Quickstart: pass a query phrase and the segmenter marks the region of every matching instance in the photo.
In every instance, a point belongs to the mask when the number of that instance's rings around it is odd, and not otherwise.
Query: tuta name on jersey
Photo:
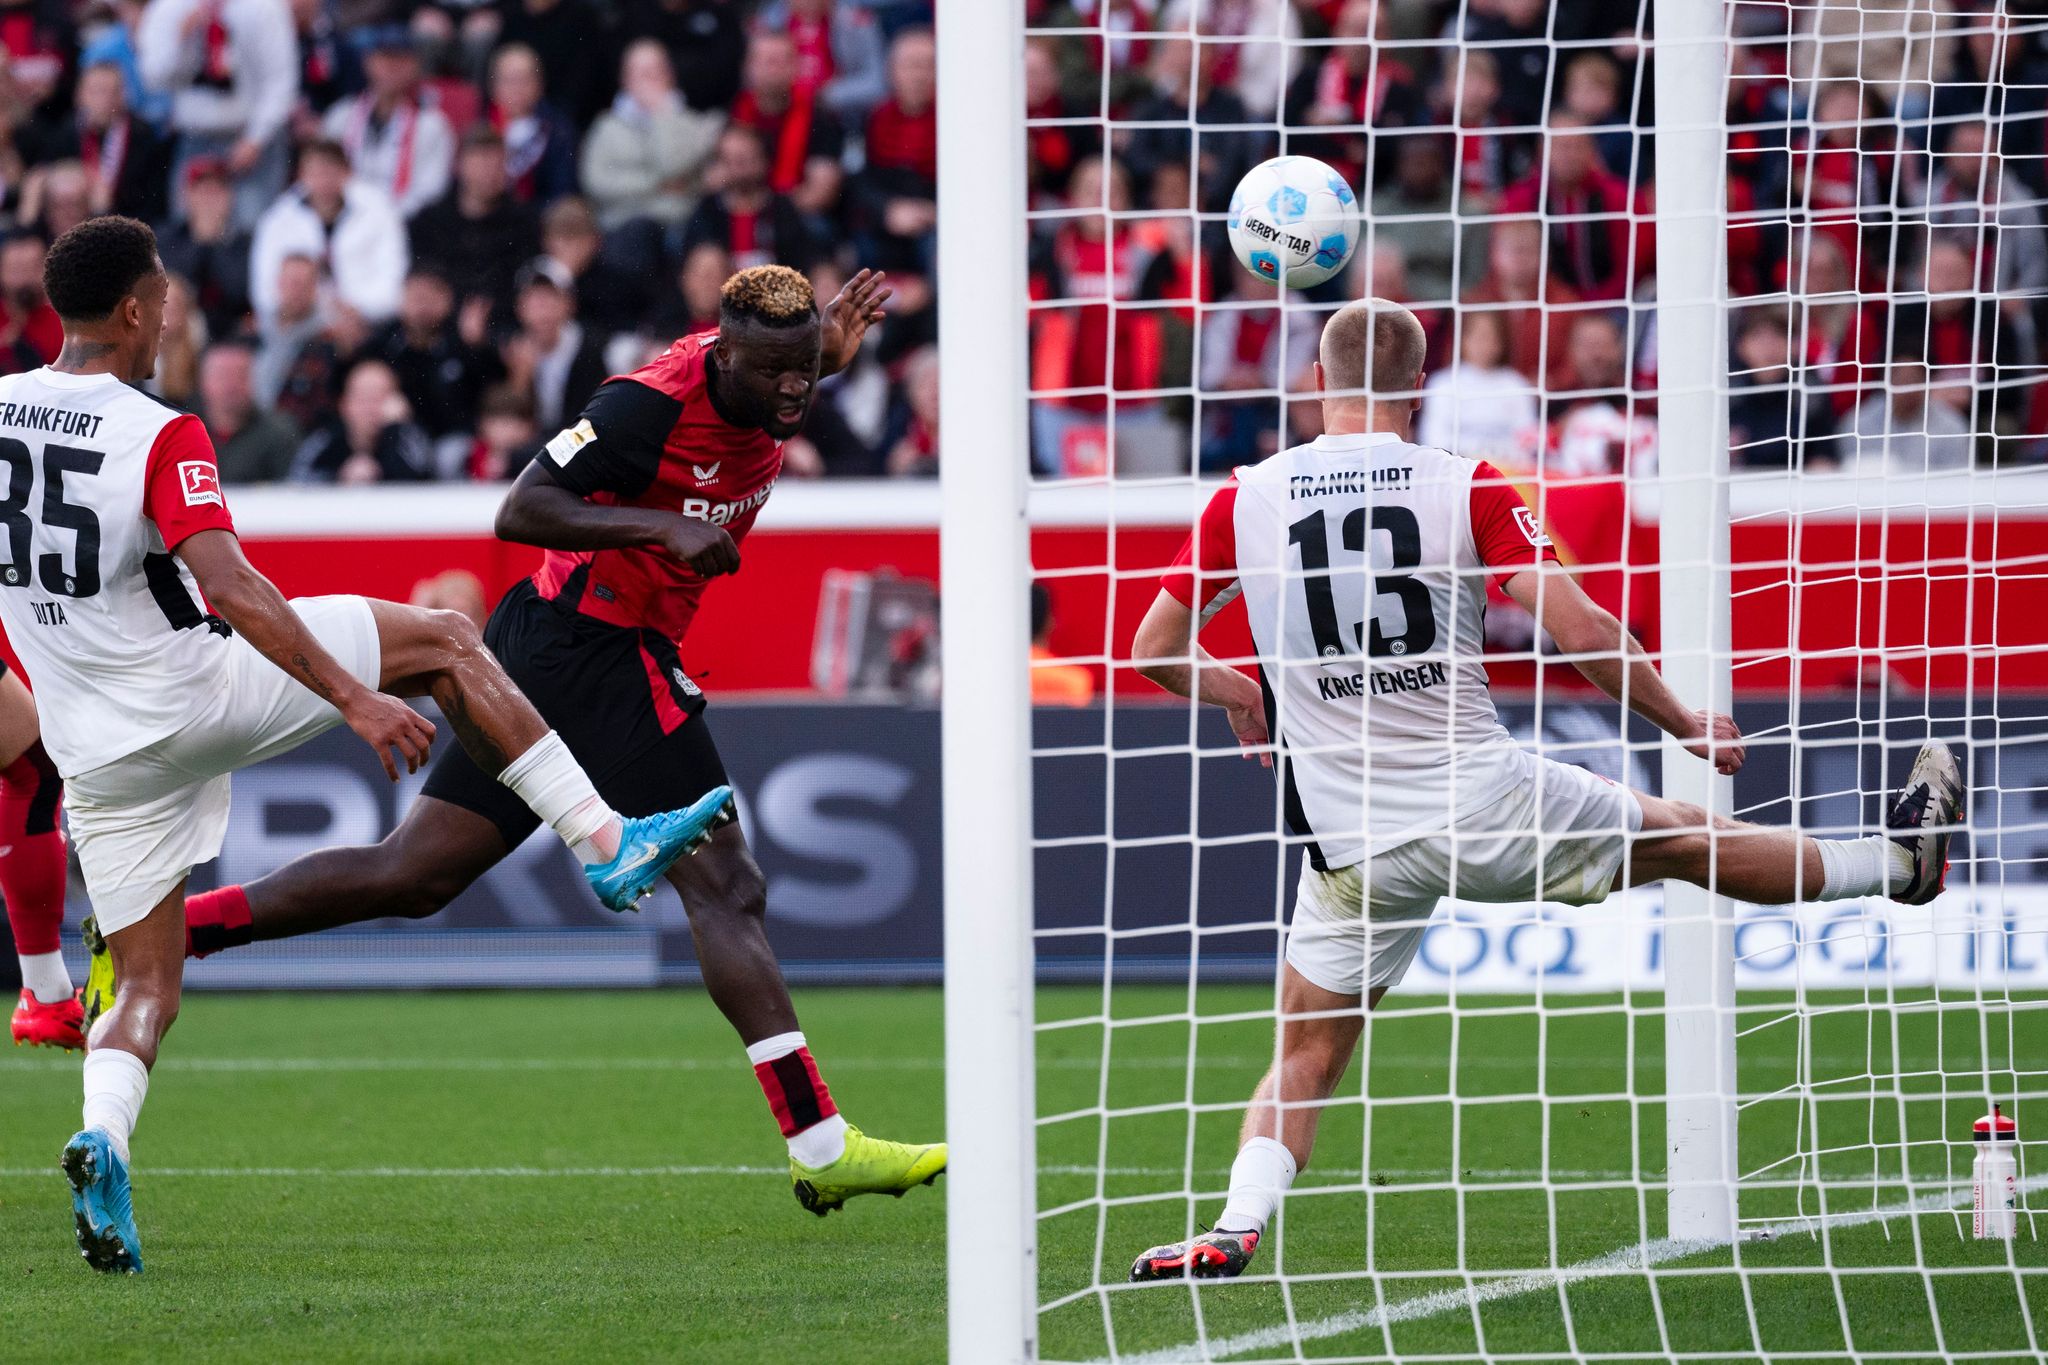
[[[100,427],[102,416],[53,406],[0,402],[0,425],[24,428],[66,436],[92,438]]]
[[[1323,701],[1329,701],[1362,696],[1414,691],[1444,683],[1448,677],[1446,665],[1439,662],[1426,662],[1404,668],[1334,677],[1324,676],[1315,679]]]

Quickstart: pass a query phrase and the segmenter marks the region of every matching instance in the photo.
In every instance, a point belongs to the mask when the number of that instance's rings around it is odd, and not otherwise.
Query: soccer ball
[[[1249,171],[1238,185],[1229,204],[1228,231],[1231,245],[1242,264],[1259,278],[1294,288],[1308,288],[1330,279],[1344,268],[1358,245],[1359,227],[1356,196],[1344,177],[1321,161],[1307,156],[1285,156],[1267,160]]]

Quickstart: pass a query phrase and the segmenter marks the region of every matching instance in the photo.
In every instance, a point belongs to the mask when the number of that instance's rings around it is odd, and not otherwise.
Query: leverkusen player
[[[740,544],[780,475],[782,442],[802,428],[818,378],[847,366],[890,295],[881,275],[861,271],[820,314],[807,279],[786,267],[766,266],[739,273],[724,285],[718,331],[685,337],[640,371],[608,381],[513,485],[496,518],[501,538],[547,549],[541,570],[505,595],[483,638],[613,806],[626,815],[685,806],[728,781],[703,716],[703,695],[682,669],[677,650],[709,579],[737,571]],[[802,1206],[822,1216],[858,1194],[903,1193],[945,1169],[945,1145],[906,1145],[868,1137],[841,1118],[808,1048],[764,930],[765,882],[735,821],[668,873],[687,911],[706,988],[739,1035],[789,1147],[793,1188]],[[196,895],[188,902],[188,952],[197,956],[254,940],[279,939],[389,915],[432,916],[534,831],[534,815],[457,749],[443,754],[399,827],[378,846],[320,850],[251,883]],[[110,975],[97,955],[85,995],[90,1016]]]

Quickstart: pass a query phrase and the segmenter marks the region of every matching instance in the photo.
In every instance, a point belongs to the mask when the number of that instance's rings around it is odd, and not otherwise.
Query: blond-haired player
[[[1693,806],[1641,793],[1520,748],[1497,719],[1480,655],[1487,582],[1530,610],[1564,655],[1595,685],[1729,775],[1744,763],[1744,742],[1731,717],[1690,707],[1674,694],[1625,627],[1564,572],[1519,492],[1487,464],[1409,441],[1423,383],[1424,331],[1408,309],[1377,298],[1345,307],[1324,328],[1317,371],[1326,435],[1238,471],[1211,501],[1135,636],[1132,657],[1159,687],[1223,707],[1240,742],[1276,755],[1290,832],[1306,849],[1280,988],[1280,1055],[1248,1106],[1226,1205],[1210,1233],[1149,1249],[1133,1263],[1132,1280],[1237,1276],[1249,1263],[1280,1198],[1312,1153],[1320,1108],[1347,1070],[1368,1009],[1404,975],[1438,900],[1598,902],[1620,886],[1677,878],[1762,904],[1882,895],[1917,905],[1941,892],[1950,827],[1961,817],[1962,783],[1953,756],[1938,742],[1923,748],[1883,835],[1843,841],[1718,819]],[[1262,673],[1259,681],[1211,659],[1195,638],[1216,611],[1241,593],[1246,602]]]

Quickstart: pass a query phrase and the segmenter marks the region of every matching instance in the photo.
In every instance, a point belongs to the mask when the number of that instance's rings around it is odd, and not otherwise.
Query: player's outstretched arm
[[[377,751],[389,777],[399,776],[390,751],[396,749],[411,773],[427,764],[435,726],[402,701],[379,692],[356,680],[325,650],[277,588],[248,562],[235,535],[230,531],[214,529],[196,532],[177,543],[174,553],[190,568],[208,604],[241,636],[268,659],[337,708],[350,728]]]
[[[501,504],[495,520],[495,532],[503,540],[549,549],[578,550],[649,547],[663,550],[705,578],[736,572],[740,562],[737,547],[723,528],[664,509],[597,503],[555,481],[544,460],[535,460],[518,476]]]
[[[1592,600],[1569,573],[1555,566],[1539,566],[1516,573],[1501,585],[1507,595],[1530,611],[1573,666],[1602,691],[1682,742],[1689,752],[1713,762],[1720,773],[1732,774],[1742,766],[1745,754],[1739,730],[1730,716],[1687,707],[1670,688],[1637,640],[1613,614]]]
[[[1193,610],[1162,590],[1133,635],[1132,662],[1140,674],[1167,691],[1224,708],[1240,744],[1257,755],[1263,766],[1272,766],[1261,688],[1242,672],[1214,659],[1198,643]]]

